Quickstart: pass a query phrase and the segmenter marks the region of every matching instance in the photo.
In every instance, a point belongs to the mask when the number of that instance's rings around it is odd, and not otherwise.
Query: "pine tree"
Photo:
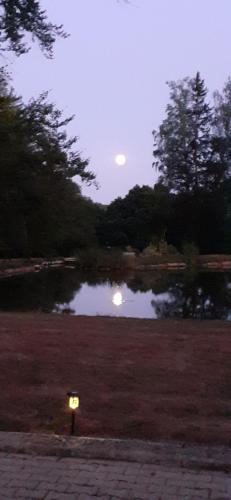
[[[216,171],[220,169],[220,164],[213,148],[212,124],[213,120],[212,110],[207,102],[207,90],[204,83],[198,72],[195,78],[190,79],[186,78],[179,82],[169,82],[171,101],[166,110],[167,116],[158,130],[153,132],[154,140],[154,149],[153,153],[154,159],[154,165],[160,173],[160,181],[168,187],[171,191],[182,193],[194,193],[202,189],[211,190],[216,180]]]
[[[217,154],[223,167],[223,177],[228,178],[231,176],[231,80],[230,77],[225,84],[222,93],[216,91],[214,94],[214,122],[213,124],[214,146],[216,149]]]

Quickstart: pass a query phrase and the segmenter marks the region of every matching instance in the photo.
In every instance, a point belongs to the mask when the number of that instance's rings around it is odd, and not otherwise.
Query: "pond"
[[[231,321],[231,272],[214,272],[200,273],[180,272],[176,273],[164,271],[131,273],[123,274],[113,273],[105,275],[92,274],[83,274],[74,269],[48,270],[13,278],[0,280],[0,311],[39,311],[51,313],[66,313],[78,315],[103,315],[158,319],[167,318],[227,319]]]

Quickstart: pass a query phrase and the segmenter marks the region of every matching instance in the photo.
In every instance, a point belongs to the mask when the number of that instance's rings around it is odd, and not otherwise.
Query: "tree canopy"
[[[221,136],[217,135],[215,124],[221,123],[220,108],[218,104],[219,96],[217,94],[217,105],[215,109],[208,103],[206,87],[198,72],[195,78],[186,78],[182,81],[169,83],[170,91],[170,101],[166,109],[166,116],[158,131],[153,131],[154,143],[153,155],[154,159],[154,164],[160,175],[160,179],[171,191],[183,193],[194,193],[200,190],[214,190],[224,181],[228,171],[228,164],[224,160],[222,153]]]
[[[55,25],[48,19],[46,11],[42,9],[40,0],[0,0],[0,51],[10,50],[19,56],[27,52],[30,47],[30,43],[28,40],[28,35],[31,35],[32,41],[36,40],[39,44],[40,48],[47,57],[51,58],[53,54],[53,47],[57,37],[61,37],[65,38],[69,35],[64,31],[63,25]],[[129,3],[129,0],[117,0],[125,3]]]
[[[151,245],[158,248],[163,240],[181,251],[186,244],[195,244],[201,253],[231,252],[231,81],[226,82],[223,91],[215,93],[213,103],[209,103],[204,83],[199,74],[194,78],[171,84],[170,104],[167,108],[166,118],[155,135],[154,156],[160,175],[159,182],[154,186],[134,186],[124,198],[117,198],[107,206],[99,206],[81,195],[80,182],[93,183],[96,175],[89,170],[88,161],[82,158],[77,149],[77,138],[68,136],[68,125],[73,117],[67,118],[49,100],[49,95],[45,93],[25,104],[10,87],[6,72],[0,71],[0,78],[0,257],[71,255],[87,248],[104,247],[118,247],[122,249],[130,246],[140,251]]]
[[[68,138],[67,127],[71,118],[66,119],[62,117],[62,113],[48,100],[48,95],[44,94],[37,99],[33,99],[26,105],[8,88],[6,75],[1,72],[0,85],[0,134],[1,140],[0,177],[0,255],[5,256],[40,255],[66,253],[84,245],[94,239],[94,229],[90,230],[94,210],[91,203],[82,198],[79,185],[72,181],[73,177],[88,183],[94,182],[95,176],[88,168],[88,161],[82,159],[75,147],[78,138]],[[88,228],[86,232],[87,220]]]
[[[149,244],[152,239],[160,240],[163,236],[166,229],[169,216],[170,206],[170,202],[167,190],[162,186],[156,185],[154,189],[148,186],[136,186],[130,190],[128,194],[123,198],[118,198],[111,203],[106,210],[102,213],[101,222],[98,227],[98,235],[100,243],[107,246],[113,246],[124,247],[128,244],[137,249],[142,250]]]
[[[46,56],[51,57],[53,52],[53,46],[57,36],[65,37],[67,36],[63,29],[62,25],[58,26],[50,22],[47,17],[46,11],[41,8],[40,1],[36,0],[0,0],[0,50],[13,50],[17,55],[21,55],[29,50],[27,35],[31,35],[32,40],[37,40],[42,50]]]

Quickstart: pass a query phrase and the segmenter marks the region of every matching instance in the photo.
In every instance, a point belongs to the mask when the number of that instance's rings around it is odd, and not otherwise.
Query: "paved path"
[[[128,499],[167,500],[231,500],[231,475],[221,472],[216,472],[188,469],[183,469],[179,467],[131,462],[73,458],[46,457],[0,452],[0,500],[18,499],[27,500],[33,499],[48,500],[85,500],[93,498],[104,500]]]
[[[173,442],[152,442],[137,440],[124,440],[72,437],[47,434],[32,434],[0,432],[0,500],[28,500],[32,499],[47,500],[85,500],[89,499],[114,500],[118,499],[145,500],[231,500],[231,446],[196,446]]]

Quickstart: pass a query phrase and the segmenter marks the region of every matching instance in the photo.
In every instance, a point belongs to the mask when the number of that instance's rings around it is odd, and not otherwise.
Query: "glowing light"
[[[123,154],[117,154],[115,157],[115,163],[119,166],[124,166],[126,163],[126,156]]]
[[[75,433],[75,424],[76,416],[78,412],[79,404],[79,396],[77,392],[75,391],[71,391],[67,393],[68,401],[68,408],[72,411],[70,412],[71,418],[70,435],[74,435]]]
[[[69,393],[68,394],[68,407],[72,410],[77,410],[79,407],[79,396],[74,391]]]
[[[116,291],[118,292],[115,292],[113,296],[112,301],[115,306],[119,306],[121,305],[123,301],[122,294],[120,291]]]
[[[79,398],[77,397],[70,397],[69,403],[69,407],[73,410],[76,410],[79,406]]]

